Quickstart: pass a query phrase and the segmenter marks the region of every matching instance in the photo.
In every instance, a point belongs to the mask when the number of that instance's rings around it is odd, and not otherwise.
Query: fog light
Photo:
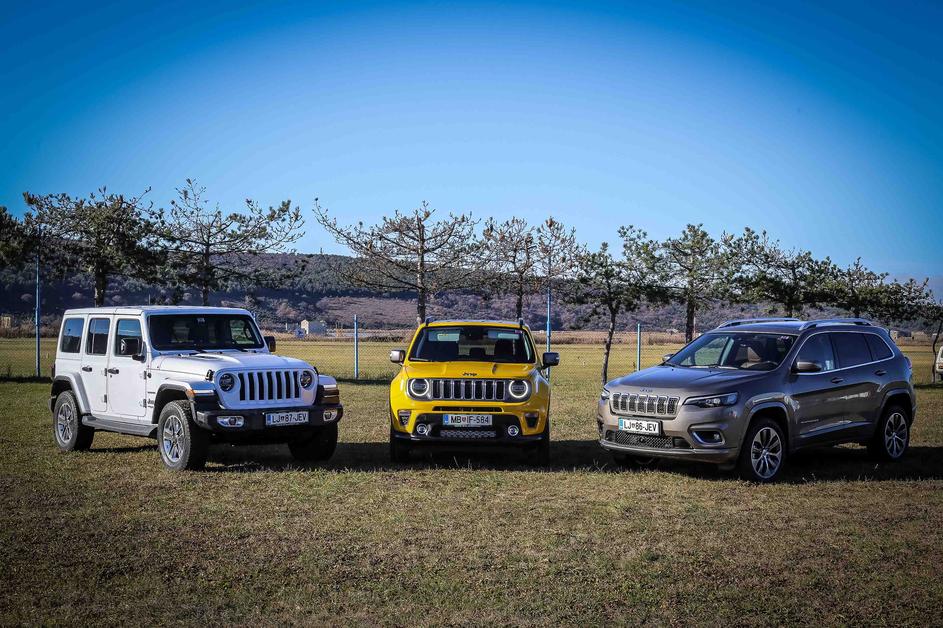
[[[428,435],[429,431],[429,426],[425,424],[418,424],[416,427],[416,431],[418,435],[424,436]]]
[[[244,417],[240,416],[218,416],[217,419],[217,424],[222,427],[231,428],[238,428],[243,427],[244,423]]]
[[[697,430],[692,433],[698,441],[703,444],[720,444],[724,442],[723,434],[718,430]]]
[[[325,422],[333,421],[337,418],[338,414],[337,409],[328,409],[324,410],[323,414],[323,418]]]
[[[411,412],[410,410],[398,410],[398,416],[400,424],[405,427],[408,423],[410,418]]]
[[[515,425],[510,425],[507,429],[507,434],[511,437],[515,437],[520,433],[520,429]]]

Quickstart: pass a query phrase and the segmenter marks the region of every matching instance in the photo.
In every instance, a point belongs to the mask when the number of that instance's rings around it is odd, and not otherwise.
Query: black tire
[[[891,462],[900,460],[905,454],[909,446],[910,424],[906,410],[901,406],[894,404],[887,407],[882,414],[881,418],[878,422],[874,435],[868,445],[868,450],[871,455],[879,460]]]
[[[649,457],[623,453],[619,452],[613,452],[613,458],[616,464],[629,469],[655,469],[659,464],[661,459],[654,457]]]
[[[65,452],[88,450],[92,445],[95,429],[82,424],[76,398],[71,391],[64,391],[57,396],[52,416],[52,424],[55,442],[60,450]]]
[[[397,437],[392,427],[391,426],[390,435],[390,458],[393,463],[406,463],[410,460],[411,445],[409,442]]]
[[[550,452],[551,432],[550,421],[548,417],[544,430],[539,441],[531,446],[532,448],[528,455],[528,465],[542,467],[549,465],[550,461]]]
[[[209,433],[196,425],[193,420],[190,405],[182,401],[173,401],[164,406],[160,414],[157,431],[158,450],[162,461],[167,468],[174,471],[191,470],[199,470],[205,466],[209,444]]]
[[[289,442],[288,446],[291,453],[295,459],[304,462],[319,462],[329,460],[335,452],[338,439],[338,428],[337,423],[332,423],[317,428],[309,435],[302,439]]]
[[[756,483],[768,483],[775,482],[781,475],[786,463],[788,445],[784,434],[778,423],[768,418],[759,418],[750,425],[743,440],[737,466],[738,475],[744,480]]]

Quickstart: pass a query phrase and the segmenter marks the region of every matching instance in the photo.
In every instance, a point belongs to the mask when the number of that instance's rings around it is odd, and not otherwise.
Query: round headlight
[[[428,380],[419,378],[420,379],[411,379],[408,386],[410,394],[414,397],[421,398],[425,397],[429,390]]]
[[[311,371],[306,370],[301,372],[300,379],[300,383],[303,388],[308,388],[312,385],[313,379],[313,375]]]
[[[222,375],[219,379],[219,385],[221,389],[225,392],[231,391],[234,388],[235,380],[232,374],[227,373]]]
[[[514,380],[509,384],[508,389],[511,397],[518,400],[526,398],[530,392],[530,383],[525,380]]]

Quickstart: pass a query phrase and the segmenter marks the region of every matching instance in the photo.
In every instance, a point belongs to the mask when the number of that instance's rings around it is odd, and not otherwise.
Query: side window
[[[119,356],[130,356],[135,354],[141,348],[142,338],[141,325],[139,320],[135,319],[121,319],[117,321],[114,348],[114,355]],[[122,344],[124,340],[136,341],[133,345],[129,342]],[[134,347],[136,350],[129,350]],[[123,346],[127,350],[122,350]]]
[[[831,333],[832,339],[840,366],[843,368],[851,367],[867,363],[872,361],[871,354],[864,334],[851,332],[844,333]]]
[[[60,345],[60,351],[64,353],[79,353],[81,346],[81,339],[84,323],[84,319],[80,318],[71,318],[65,320],[63,327]]]
[[[107,352],[108,342],[108,338],[110,323],[109,319],[96,318],[90,320],[86,340],[86,347],[85,352],[89,355],[105,355]]]
[[[801,348],[797,357],[797,361],[809,361],[819,363],[822,367],[823,371],[829,371],[836,368],[836,361],[832,345],[828,334],[820,333],[810,337]]]
[[[875,334],[864,334],[873,359],[875,361],[887,359],[893,356],[893,353],[885,341]]]

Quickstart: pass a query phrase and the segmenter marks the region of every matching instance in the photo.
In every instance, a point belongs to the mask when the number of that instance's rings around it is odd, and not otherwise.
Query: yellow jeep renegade
[[[557,352],[537,356],[532,335],[523,322],[475,321],[427,321],[416,332],[407,350],[392,350],[390,360],[403,366],[390,386],[390,448],[393,461],[406,461],[412,447],[427,443],[517,445],[528,448],[531,462],[544,465],[549,459],[550,428],[549,417],[550,390],[547,369],[560,363]]]

